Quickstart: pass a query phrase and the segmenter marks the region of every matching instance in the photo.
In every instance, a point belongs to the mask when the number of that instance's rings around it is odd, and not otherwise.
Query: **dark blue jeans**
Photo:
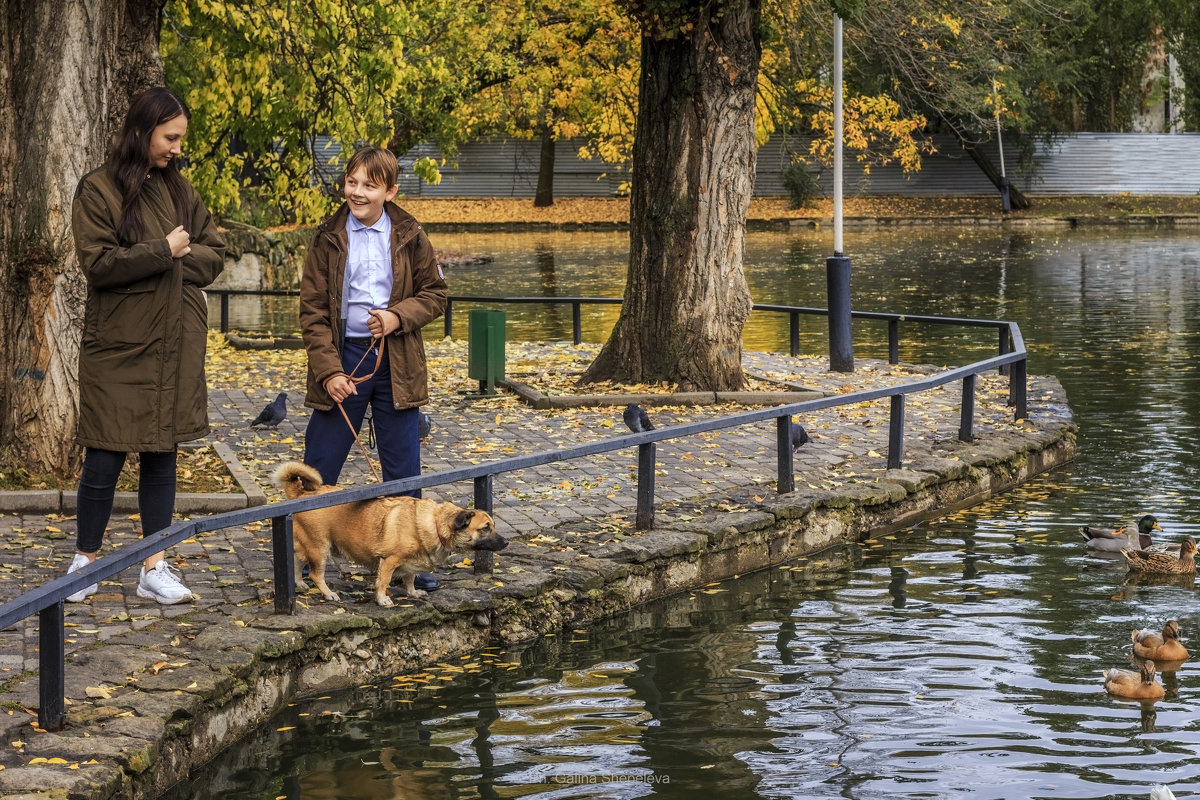
[[[100,549],[111,514],[117,480],[126,460],[126,453],[87,447],[77,497],[77,550],[82,553],[95,553]],[[158,532],[171,524],[175,505],[177,451],[138,453],[139,465],[138,500],[143,536]]]
[[[336,405],[328,411],[313,410],[306,428],[304,462],[320,472],[325,485],[335,485],[366,414],[367,408],[371,408],[383,480],[388,481],[421,474],[418,408],[394,409],[388,360],[384,358],[375,376],[357,385],[357,394],[349,396],[342,405],[354,428],[353,433]],[[359,374],[365,374],[375,362],[374,350],[359,364],[367,348],[347,342],[342,353],[343,371],[352,376],[356,367]],[[420,491],[406,493],[420,497]]]

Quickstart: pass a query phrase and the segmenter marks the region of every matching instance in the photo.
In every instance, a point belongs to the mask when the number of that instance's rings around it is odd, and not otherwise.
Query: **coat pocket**
[[[99,322],[96,332],[99,340],[110,345],[144,345],[161,336],[165,306],[152,285],[132,285],[99,293]]]

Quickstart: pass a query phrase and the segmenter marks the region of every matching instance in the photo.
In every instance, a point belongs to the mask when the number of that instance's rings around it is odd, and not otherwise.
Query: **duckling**
[[[1125,698],[1143,700],[1154,700],[1162,698],[1165,693],[1164,686],[1155,680],[1155,663],[1151,660],[1145,660],[1142,664],[1140,672],[1125,669],[1113,668],[1103,672],[1105,689],[1111,694]]]
[[[1120,528],[1108,529],[1085,526],[1079,528],[1080,533],[1086,541],[1087,548],[1092,551],[1118,552],[1123,549],[1142,550],[1151,546],[1150,530],[1163,531],[1154,515],[1145,515],[1135,524],[1131,522]]]
[[[1181,661],[1188,658],[1188,653],[1185,647],[1179,642],[1180,628],[1176,620],[1170,619],[1163,627],[1161,634],[1150,629],[1135,630],[1131,633],[1134,654],[1140,657],[1152,659],[1159,661]]]
[[[1197,549],[1194,539],[1190,536],[1182,540],[1178,557],[1165,552],[1121,550],[1130,570],[1153,573],[1166,574],[1194,575],[1196,570],[1194,557]]]

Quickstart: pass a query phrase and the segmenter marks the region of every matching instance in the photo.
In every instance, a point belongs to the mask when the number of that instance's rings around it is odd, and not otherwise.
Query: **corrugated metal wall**
[[[1040,142],[1031,166],[1020,164],[1017,150],[1005,143],[1005,169],[1014,187],[1036,194],[1136,194],[1189,195],[1200,192],[1200,134],[1099,134],[1085,133]],[[500,139],[463,145],[454,163],[443,164],[441,184],[428,184],[412,175],[411,164],[420,157],[442,158],[435,147],[425,144],[408,152],[401,162],[401,192],[408,197],[533,197],[536,188],[540,142],[528,140]],[[873,166],[867,172],[851,158],[847,158],[844,189],[847,195],[985,195],[996,191],[969,156],[949,137],[935,139],[936,153],[923,158],[921,171],[906,176],[897,165]],[[616,195],[629,175],[618,165],[578,158],[579,141],[556,142],[554,192],[557,197]],[[787,195],[780,176],[790,149],[807,153],[807,140],[773,137],[758,152],[755,195],[776,196]],[[823,168],[817,174],[822,191],[832,192],[832,168]],[[982,148],[998,168],[1000,162],[994,142]],[[329,173],[335,176],[341,168],[331,163]]]

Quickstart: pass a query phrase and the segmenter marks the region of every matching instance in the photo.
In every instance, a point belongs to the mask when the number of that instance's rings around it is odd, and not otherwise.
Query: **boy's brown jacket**
[[[391,243],[393,286],[387,309],[397,315],[401,322],[400,328],[388,336],[385,349],[389,360],[394,406],[399,410],[428,403],[428,377],[421,328],[444,313],[447,302],[447,286],[438,267],[433,247],[414,217],[392,202],[383,204],[392,224]],[[344,204],[319,226],[306,256],[301,282],[299,319],[308,361],[307,387],[305,406],[327,411],[335,405],[322,384],[332,375],[343,372],[340,354],[343,321],[339,319],[344,288],[347,247],[346,223],[349,213],[348,205]],[[369,373],[372,363],[363,362],[361,374]]]
[[[136,244],[120,241],[116,231],[122,208],[122,195],[104,167],[86,174],[78,185],[72,207],[72,226],[80,267],[87,279],[86,311],[79,355],[80,406],[77,439],[81,445],[121,452],[168,452],[181,442],[197,439],[209,433],[207,393],[204,368],[207,337],[207,304],[202,290],[224,270],[224,246],[214,221],[196,192],[190,190],[191,218],[177,221],[175,208],[158,170],[151,170],[142,191],[144,233]],[[173,259],[165,236],[180,223],[191,235],[190,254]]]

